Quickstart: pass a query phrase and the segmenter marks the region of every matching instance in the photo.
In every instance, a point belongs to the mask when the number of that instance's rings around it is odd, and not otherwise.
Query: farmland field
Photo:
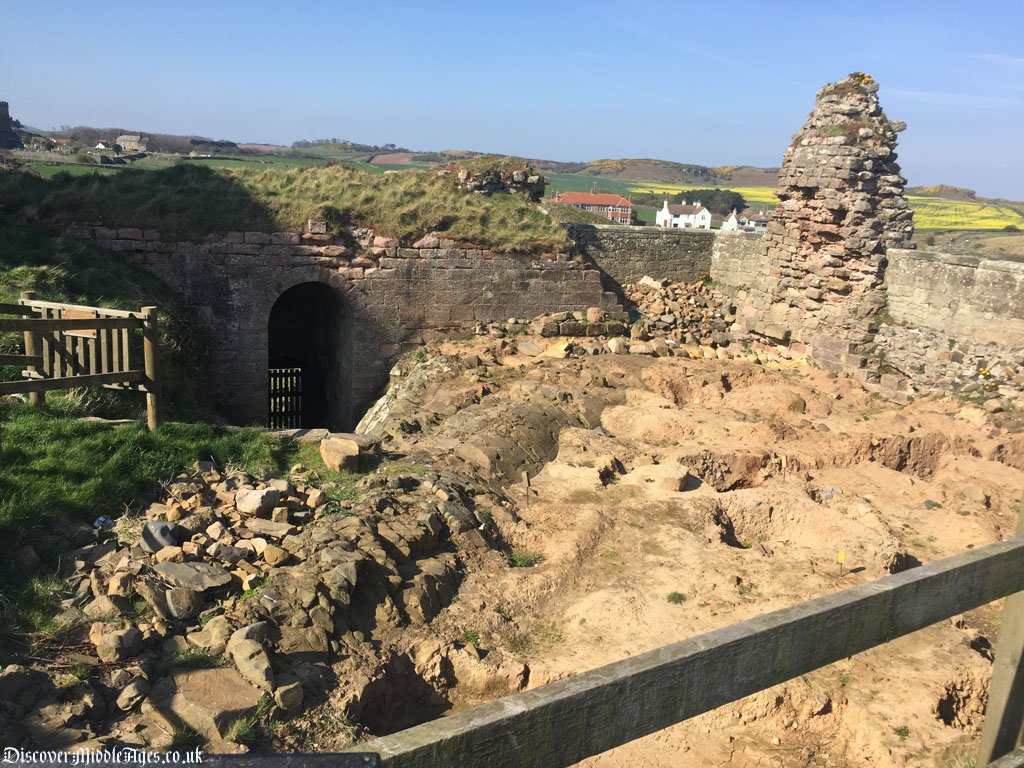
[[[930,197],[907,196],[914,213],[915,226],[920,230],[935,229],[997,230],[1012,224],[1024,230],[1024,214],[1021,207],[977,201],[954,200]]]

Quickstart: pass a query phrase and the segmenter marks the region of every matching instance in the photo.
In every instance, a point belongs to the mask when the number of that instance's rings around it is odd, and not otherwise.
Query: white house
[[[751,231],[757,234],[766,234],[768,226],[769,219],[762,210],[755,215],[744,214],[739,217],[739,225],[746,231]]]
[[[685,200],[679,205],[670,205],[666,199],[662,208],[656,212],[656,225],[665,228],[690,228],[711,229],[711,212],[698,201],[688,205]]]
[[[762,211],[757,214],[745,214],[737,215],[735,208],[723,221],[721,227],[721,231],[730,232],[742,232],[760,234],[766,234],[769,219]]]

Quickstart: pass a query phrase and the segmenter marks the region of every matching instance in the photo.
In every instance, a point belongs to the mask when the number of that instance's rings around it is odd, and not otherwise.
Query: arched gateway
[[[327,428],[338,431],[345,428],[349,406],[345,401],[346,363],[344,325],[344,309],[340,297],[331,286],[318,282],[303,282],[288,288],[274,302],[268,317],[268,425],[273,428]]]

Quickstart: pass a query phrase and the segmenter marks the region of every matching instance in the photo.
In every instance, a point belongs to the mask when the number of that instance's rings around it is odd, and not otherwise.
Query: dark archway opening
[[[268,326],[269,346],[269,382],[268,425],[275,428],[326,428],[336,431],[343,430],[346,420],[344,383],[343,330],[343,311],[340,299],[332,288],[321,283],[307,281],[283,292],[271,309]]]

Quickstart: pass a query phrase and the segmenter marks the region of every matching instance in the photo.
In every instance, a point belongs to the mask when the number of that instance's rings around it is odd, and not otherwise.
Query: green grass
[[[673,591],[666,596],[666,600],[671,603],[676,605],[681,604],[685,602],[686,598],[683,594],[677,591]]]
[[[477,645],[479,644],[479,633],[474,630],[465,630],[463,634],[463,642],[468,644]]]
[[[41,179],[10,171],[0,171],[0,201],[11,213],[29,205],[38,207],[43,216],[70,221],[98,221],[110,226],[142,226],[195,239],[212,232],[229,230],[302,231],[310,216],[326,219],[330,232],[339,233],[348,225],[365,226],[408,243],[431,231],[442,231],[454,239],[505,250],[536,252],[563,250],[568,246],[566,233],[539,208],[520,195],[497,194],[487,197],[463,191],[452,176],[439,177],[434,171],[408,171],[392,174],[383,173],[379,166],[363,169],[330,164],[300,168],[218,169],[190,161],[162,170],[149,171],[129,169],[110,176],[57,174],[51,179]]]
[[[276,442],[259,431],[200,424],[166,423],[153,433],[140,424],[118,427],[52,414],[23,405],[0,406],[3,437],[0,477],[0,609],[0,660],[26,645],[27,634],[54,632],[53,619],[61,593],[68,544],[57,532],[62,519],[74,519],[90,522],[100,515],[115,516],[127,507],[155,497],[160,480],[170,478],[199,459],[212,459],[222,466],[230,461],[249,471],[284,471],[294,462],[295,444]],[[21,544],[31,544],[45,560],[41,574],[27,574],[16,565],[11,553]]]
[[[513,551],[507,555],[508,562],[512,567],[527,568],[533,567],[539,564],[543,559],[542,554],[527,552]]]
[[[208,339],[195,318],[167,286],[145,270],[127,263],[120,255],[33,226],[13,225],[0,230],[0,302],[15,302],[22,291],[35,291],[40,299],[136,310],[145,305],[158,306],[161,317],[161,362],[163,405],[166,414],[180,418],[206,417],[210,413],[203,401],[203,386],[198,374],[208,355]],[[54,408],[77,413],[102,412],[106,415],[137,417],[144,411],[144,399],[136,394],[117,393],[110,390],[93,389],[48,394],[47,400]],[[0,332],[0,353],[21,354],[21,334]],[[0,366],[0,382],[19,379],[18,368]]]

